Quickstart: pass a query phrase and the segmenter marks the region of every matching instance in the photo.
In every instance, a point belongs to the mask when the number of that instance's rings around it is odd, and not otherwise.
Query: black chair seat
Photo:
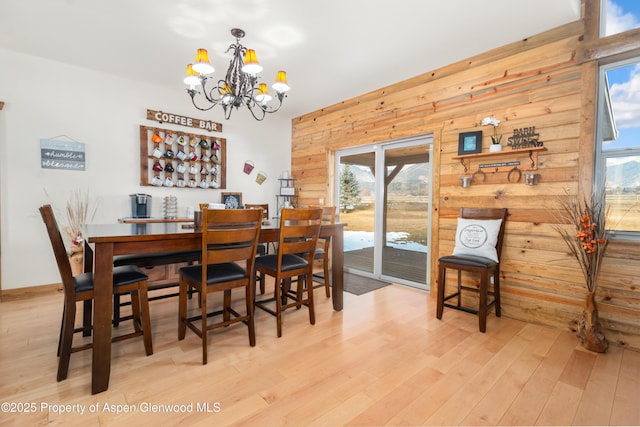
[[[463,265],[471,267],[486,268],[491,268],[496,266],[498,264],[496,262],[488,258],[476,256],[469,256],[452,255],[448,256],[440,257],[439,262],[448,263],[454,263],[459,265]]]
[[[84,274],[77,275],[73,277],[75,291],[78,292],[89,291],[93,289],[93,273],[82,273]]]
[[[282,264],[281,271],[289,271],[301,268],[305,268],[308,264],[307,261],[299,256],[291,254],[284,254],[282,257]],[[273,271],[277,271],[277,266],[278,256],[274,254],[259,257],[255,261],[256,265]]]
[[[315,260],[324,258],[326,253],[323,248],[316,248],[315,252],[314,253],[314,258]],[[301,257],[306,258],[308,257],[308,253],[303,253],[305,254],[300,254]]]
[[[247,271],[236,263],[224,263],[222,264],[210,264],[207,269],[207,285],[211,285],[217,283],[243,279],[247,277]],[[181,275],[182,275],[189,280],[196,281],[200,281],[202,274],[202,265],[196,265],[192,266],[184,267],[179,270]]]
[[[114,267],[113,272],[113,283],[114,287],[122,286],[148,279],[148,276],[141,271],[137,266],[129,265],[124,266]],[[93,289],[94,285],[93,278],[93,273],[84,273],[73,277],[76,292],[88,291]]]
[[[120,266],[118,267],[114,267],[113,272],[113,281],[115,287],[121,286],[142,280],[146,280],[148,277],[138,267],[134,266]]]

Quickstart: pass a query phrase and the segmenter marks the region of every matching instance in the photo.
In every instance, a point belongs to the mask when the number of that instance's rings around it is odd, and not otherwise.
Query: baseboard
[[[55,293],[63,293],[63,288],[61,283],[35,286],[4,290],[0,291],[0,302],[6,302],[19,300],[23,300],[39,296]]]

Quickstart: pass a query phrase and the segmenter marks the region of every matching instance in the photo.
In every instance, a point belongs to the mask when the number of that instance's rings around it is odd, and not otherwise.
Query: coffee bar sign
[[[85,171],[85,144],[75,141],[65,141],[53,139],[40,139],[41,157],[41,168],[46,169],[56,169],[80,171]]]
[[[203,130],[206,130],[214,132],[222,132],[222,124],[207,120],[198,119],[160,111],[151,110],[147,109],[147,119],[156,121],[160,123],[167,123],[179,125],[187,127],[191,127]]]

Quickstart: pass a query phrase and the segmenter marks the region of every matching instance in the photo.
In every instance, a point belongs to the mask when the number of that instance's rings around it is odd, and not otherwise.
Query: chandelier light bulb
[[[192,67],[197,72],[204,75],[212,73],[216,70],[214,68],[211,64],[209,59],[207,49],[198,49],[197,52],[195,61]]]

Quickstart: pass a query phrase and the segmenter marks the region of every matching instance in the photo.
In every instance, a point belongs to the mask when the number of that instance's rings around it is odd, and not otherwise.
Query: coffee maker
[[[151,211],[151,195],[138,193],[130,195],[131,205],[131,218],[149,218]]]

